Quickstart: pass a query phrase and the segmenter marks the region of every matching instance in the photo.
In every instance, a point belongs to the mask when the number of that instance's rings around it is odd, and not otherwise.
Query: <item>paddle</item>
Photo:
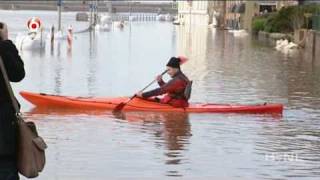
[[[113,111],[114,114],[115,112],[115,114],[121,111],[122,111],[122,110],[125,106],[126,105],[133,99],[137,96],[135,95],[134,95],[126,101],[124,102],[122,102],[115,107]],[[188,59],[186,57],[182,56],[178,56],[180,59],[180,65],[184,64]],[[148,88],[151,85],[155,82],[156,82],[156,79],[151,82],[145,87],[141,90],[141,92]],[[165,71],[161,73],[161,77],[162,76],[166,73],[167,73],[167,70],[165,70]]]

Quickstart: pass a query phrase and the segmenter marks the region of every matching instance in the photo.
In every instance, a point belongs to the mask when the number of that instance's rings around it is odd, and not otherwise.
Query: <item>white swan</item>
[[[276,50],[281,51],[283,53],[287,54],[292,52],[299,47],[298,46],[298,45],[292,42],[289,42],[286,38],[285,40],[279,39],[281,40],[277,40],[276,43]]]
[[[111,16],[107,15],[101,15],[100,19],[100,23],[98,24],[103,25],[108,24],[112,24],[112,20]]]
[[[160,14],[155,18],[159,21],[166,21],[166,16],[164,14]]]
[[[124,27],[124,21],[115,21],[114,24],[115,26],[121,29]]]
[[[278,40],[276,42],[276,47],[275,48],[279,51],[283,50],[289,43],[287,39],[284,40],[282,39]]]
[[[45,42],[45,37],[43,32],[37,32],[39,33],[33,32],[31,33],[26,34],[28,35],[19,34],[17,35],[15,43],[18,49],[21,50],[40,50],[44,48],[45,48],[46,40]]]
[[[234,30],[233,33],[234,37],[243,37],[248,36],[248,32],[247,34],[246,30],[242,30],[244,29],[240,30]]]
[[[288,45],[283,48],[282,52],[286,54],[288,54],[294,52],[298,47],[299,46],[294,43],[290,42]]]
[[[95,30],[98,31],[110,31],[111,29],[111,25],[107,24],[101,25],[102,24],[98,24],[95,26]]]
[[[292,42],[290,42],[287,46],[287,48],[291,49],[298,48],[298,45]]]
[[[168,21],[172,21],[170,22],[174,21],[174,16],[172,16],[172,15],[168,13],[168,14],[165,15],[165,20]]]
[[[110,31],[112,24],[112,19],[110,15],[101,15],[100,18],[100,23],[99,23],[94,27],[95,31]]]
[[[173,24],[176,25],[180,25],[181,24],[179,19],[177,19],[173,21]]]

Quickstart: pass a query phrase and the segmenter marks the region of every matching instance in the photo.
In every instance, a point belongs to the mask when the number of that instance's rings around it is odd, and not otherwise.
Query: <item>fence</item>
[[[157,21],[157,15],[155,14],[136,14],[132,15],[126,14],[113,14],[111,17],[112,21],[130,21],[128,20],[133,21]]]

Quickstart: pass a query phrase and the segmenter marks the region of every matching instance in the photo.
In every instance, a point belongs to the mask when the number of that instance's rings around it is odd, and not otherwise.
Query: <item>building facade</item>
[[[178,1],[178,18],[181,24],[194,25],[208,25],[212,23],[213,11],[212,4],[213,6],[213,1],[196,1],[189,0],[185,1]]]
[[[299,4],[299,5],[312,4],[320,4],[320,1],[314,0],[298,0]]]
[[[283,7],[291,6],[296,5],[298,5],[298,1],[296,0],[258,0],[260,1],[255,1],[256,5],[256,13],[263,13],[276,11],[282,8]]]
[[[242,18],[245,11],[245,1],[243,0],[235,0],[233,1],[226,1],[226,10],[225,23],[225,27],[229,29],[241,29],[243,25],[243,18]]]
[[[225,29],[225,28],[232,29],[244,29],[251,30],[251,26],[252,18],[257,15],[278,10],[282,8],[287,6],[298,5],[298,0],[233,0],[206,0],[199,1],[187,0],[185,1],[177,1],[178,5],[178,18],[181,24],[202,25],[207,25],[212,24],[218,27]]]

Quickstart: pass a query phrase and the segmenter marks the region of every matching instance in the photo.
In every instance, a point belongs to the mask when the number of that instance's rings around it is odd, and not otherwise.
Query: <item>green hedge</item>
[[[289,33],[294,31],[294,29],[305,28],[307,27],[306,19],[304,15],[306,13],[316,14],[320,13],[320,5],[312,4],[311,5],[295,6],[291,6],[282,8],[282,9],[275,13],[270,13],[270,14],[255,18],[253,21],[252,28],[254,32],[257,32],[262,30],[268,32],[274,32]]]
[[[266,19],[264,18],[256,18],[258,19],[254,19],[253,22],[252,26],[252,30],[254,33],[258,33],[260,31],[264,31],[266,22]]]

